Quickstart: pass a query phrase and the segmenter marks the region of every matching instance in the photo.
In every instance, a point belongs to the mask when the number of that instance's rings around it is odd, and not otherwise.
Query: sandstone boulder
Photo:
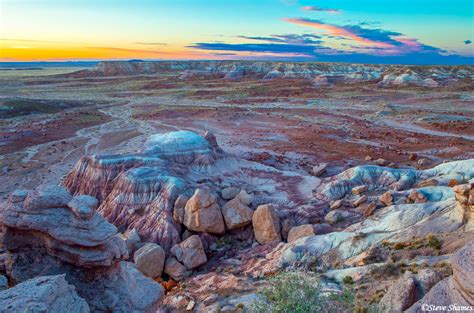
[[[174,220],[178,223],[182,224],[184,220],[185,210],[186,203],[188,202],[189,198],[184,195],[179,195],[174,204],[173,215]]]
[[[250,206],[253,201],[254,196],[253,195],[248,193],[244,190],[242,189],[236,196],[235,198],[238,198],[244,205],[249,206]]]
[[[165,257],[165,253],[163,249],[159,245],[152,243],[147,243],[142,247],[135,252],[134,257],[134,261],[138,270],[139,270],[145,275],[151,278],[155,278],[161,276],[164,267]]]
[[[352,189],[352,193],[353,195],[357,195],[361,194],[366,191],[368,190],[368,186],[366,185],[359,185],[361,186],[357,186],[353,188]]]
[[[373,214],[377,207],[376,203],[374,202],[367,202],[358,207],[363,216],[367,218]]]
[[[256,240],[261,244],[264,244],[281,241],[281,236],[280,232],[281,228],[279,219],[272,205],[269,204],[265,205],[260,205],[256,210],[253,215],[252,222]]]
[[[223,234],[225,231],[225,227],[224,222],[219,205],[218,205],[216,196],[205,189],[197,189],[193,195],[186,204],[183,223],[189,230],[200,232],[206,232],[216,234]]]
[[[389,206],[393,204],[393,197],[391,193],[392,192],[387,191],[379,197],[379,201],[383,204],[387,206]]]
[[[221,195],[224,200],[230,200],[236,197],[237,195],[241,190],[240,188],[234,187],[230,186],[232,187],[228,187],[223,189],[222,188]]]
[[[403,276],[398,279],[388,290],[379,303],[379,307],[382,312],[402,312],[407,309],[415,302],[416,290],[416,283],[415,276],[409,272],[406,272]]]
[[[368,199],[369,198],[365,195],[361,195],[363,196],[360,196],[353,201],[353,206],[356,207],[362,204],[363,203],[365,203]]]
[[[306,225],[302,225],[291,228],[288,234],[288,243],[290,243],[304,237],[311,236],[315,235],[315,233],[313,225],[309,224],[304,224]]]
[[[180,263],[176,258],[172,257],[171,257],[166,260],[165,264],[164,273],[165,273],[169,276],[176,281],[180,281],[188,276],[190,273],[183,264]]]
[[[42,276],[26,281],[15,286],[0,293],[0,312],[57,312],[80,313],[90,312],[89,306],[85,300],[78,296],[74,287],[65,281],[65,275],[57,275],[55,276]]]
[[[228,201],[222,208],[222,214],[225,222],[227,230],[231,230],[243,227],[251,223],[253,214],[253,210],[241,202],[240,198],[237,197],[232,200]]]
[[[178,261],[182,262],[187,269],[193,269],[199,267],[207,262],[207,257],[204,250],[201,240],[198,235],[193,235],[188,238],[182,242],[174,246],[171,251],[176,257]]]

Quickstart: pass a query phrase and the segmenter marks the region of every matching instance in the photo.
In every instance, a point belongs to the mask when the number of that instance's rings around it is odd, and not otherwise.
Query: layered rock
[[[474,71],[473,67],[467,66],[437,66],[425,67],[401,65],[373,65],[330,63],[312,63],[308,62],[298,63],[285,62],[239,61],[164,61],[157,62],[143,61],[107,61],[99,63],[94,69],[80,71],[64,75],[70,77],[136,75],[162,73],[174,73],[181,79],[186,79],[204,76],[235,80],[249,77],[254,78],[271,79],[304,78],[312,81],[315,86],[324,86],[337,83],[349,83],[370,82],[377,83],[380,87],[403,86],[407,85],[431,88],[446,84],[451,84],[464,79],[471,79]]]
[[[453,305],[468,307],[474,306],[474,241],[471,241],[452,256],[451,261],[453,271],[453,275],[441,281],[432,287],[428,293],[420,300],[407,310],[407,312],[422,312],[424,309],[424,305],[430,305],[442,307],[446,307],[446,310]]]
[[[474,177],[474,160],[468,160],[445,163],[430,169],[420,171],[409,169],[397,169],[375,166],[362,166],[353,168],[333,177],[327,178],[315,192],[315,196],[326,201],[341,199],[339,206],[344,206],[332,213],[330,221],[334,223],[341,219],[336,215],[347,215],[350,226],[340,231],[303,238],[288,245],[283,253],[283,264],[301,263],[306,264],[329,254],[341,260],[345,260],[361,253],[383,241],[390,242],[402,242],[432,234],[438,234],[463,230],[466,223],[465,216],[465,209],[454,199],[454,193],[448,185],[453,179],[459,182],[468,181]],[[359,208],[344,205],[357,197],[352,195],[352,188],[367,184],[369,193],[374,194],[371,199],[376,200],[381,195],[389,191],[392,197],[393,204],[377,210],[369,210],[372,214],[367,218],[355,224],[353,217]],[[422,195],[426,201],[419,203],[410,203],[406,201],[413,190]],[[439,185],[420,188],[410,189],[419,183],[429,179],[436,179]],[[362,209],[359,214],[369,212]]]
[[[163,294],[162,286],[145,277],[130,263],[121,261],[128,258],[128,250],[124,241],[118,236],[116,227],[110,224],[95,211],[96,202],[89,196],[71,196],[64,188],[55,186],[24,192],[15,192],[1,208],[3,229],[3,247],[8,251],[5,269],[10,281],[16,284],[38,276],[65,274],[66,281],[74,286],[80,297],[85,299],[92,311],[149,311],[154,309]],[[36,289],[29,292],[35,293]]]
[[[66,282],[64,275],[58,275],[56,276],[43,276],[32,279],[19,284],[14,287],[0,293],[0,312],[4,313],[11,312],[59,312],[82,313],[86,313],[90,312],[89,306],[86,301],[78,296],[74,287]]]
[[[124,233],[135,229],[143,242],[156,242],[167,252],[182,239],[181,235],[184,227],[192,231],[222,234],[225,230],[225,224],[221,209],[225,204],[224,199],[232,197],[231,202],[224,210],[228,229],[232,230],[249,224],[250,210],[262,203],[278,203],[280,209],[288,215],[295,215],[304,208],[296,205],[310,201],[313,196],[310,190],[320,184],[318,178],[280,170],[254,162],[237,158],[224,152],[218,146],[216,137],[208,132],[204,136],[188,131],[179,131],[150,136],[140,153],[125,155],[86,156],[81,158],[74,168],[67,176],[63,183],[72,194],[93,196],[100,201],[97,211]],[[251,186],[253,192],[249,193],[240,188],[223,189],[228,186]],[[313,211],[304,211],[305,218],[320,214]]]

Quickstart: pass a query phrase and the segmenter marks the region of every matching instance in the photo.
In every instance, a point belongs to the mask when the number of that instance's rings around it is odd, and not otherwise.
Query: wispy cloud
[[[304,6],[300,9],[304,11],[309,11],[324,12],[332,14],[337,14],[341,13],[341,11],[337,9],[328,8],[324,8],[316,6]]]
[[[188,47],[218,53],[261,53],[270,53],[274,55],[294,55],[294,60],[311,60],[327,62],[387,63],[412,64],[474,64],[474,58],[461,56],[455,53],[421,43],[416,38],[412,38],[398,32],[386,30],[379,28],[367,28],[358,24],[341,26],[327,23],[322,21],[298,18],[284,20],[291,23],[320,30],[323,34],[293,34],[262,36],[238,36],[239,38],[249,40],[248,43],[200,42]]]
[[[302,18],[284,18],[283,21],[294,24],[321,30],[332,36],[349,39],[362,44],[377,47],[387,48],[392,46],[387,42],[390,35],[400,35],[400,33],[391,32],[378,29],[370,29],[364,28],[358,25],[342,26],[327,23],[317,20]]]
[[[252,40],[264,41],[278,43],[302,44],[317,44],[322,43],[321,36],[316,35],[312,34],[305,34],[301,35],[297,34],[287,34],[283,35],[273,35],[266,37],[256,36],[237,36],[240,38]]]

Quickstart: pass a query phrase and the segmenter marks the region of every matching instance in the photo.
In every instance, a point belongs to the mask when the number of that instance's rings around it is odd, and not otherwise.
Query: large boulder
[[[411,272],[406,272],[403,276],[398,279],[389,289],[385,295],[384,295],[379,304],[379,309],[383,312],[401,312],[407,309],[415,302],[416,292],[416,282],[415,277]]]
[[[281,241],[281,236],[280,232],[281,228],[279,218],[276,213],[272,205],[267,204],[265,205],[260,205],[253,214],[252,221],[254,231],[256,240],[261,244],[264,244]]]
[[[238,193],[242,190],[241,189],[236,187],[231,186],[223,189],[222,189],[221,193],[221,197],[225,200],[230,200],[236,197]]]
[[[145,275],[151,278],[155,278],[161,276],[164,267],[165,257],[165,253],[163,249],[159,245],[152,243],[147,243],[142,247],[135,252],[134,257],[134,261],[138,270],[139,270]]]
[[[187,269],[193,269],[199,267],[207,262],[207,257],[205,253],[201,239],[198,235],[193,235],[188,238],[182,242],[174,246],[171,251],[176,257],[178,261],[182,262]]]
[[[222,214],[224,218],[226,227],[229,230],[240,228],[249,224],[252,222],[253,210],[241,202],[240,198],[235,197],[233,200],[228,201],[222,208]]]
[[[164,273],[166,274],[176,281],[180,281],[188,276],[190,273],[183,264],[180,263],[176,258],[172,257],[171,257],[166,260],[165,264]]]
[[[26,281],[15,286],[0,293],[0,312],[4,313],[15,312],[53,312],[84,313],[90,312],[89,306],[85,300],[79,297],[74,287],[65,281],[65,275],[57,275],[55,276],[42,276]]]
[[[217,197],[208,190],[206,189],[196,189],[193,195],[186,204],[183,223],[189,230],[200,232],[206,232],[216,234],[223,234],[225,231],[225,227],[224,222],[219,205],[217,201]]]
[[[288,234],[288,240],[287,238],[288,243],[294,242],[295,241],[301,238],[315,235],[315,231],[313,225],[309,224],[304,224],[306,225],[302,225],[291,228]]]

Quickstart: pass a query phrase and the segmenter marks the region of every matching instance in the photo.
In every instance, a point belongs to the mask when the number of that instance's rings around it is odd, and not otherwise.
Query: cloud
[[[472,44],[472,41],[470,40],[465,40],[464,43],[465,44],[467,45]]]
[[[189,47],[203,50],[222,51],[254,52],[269,53],[291,53],[301,55],[305,55],[309,56],[314,53],[315,47],[308,45],[281,44],[271,43],[243,43],[239,44],[219,43],[196,43]]]
[[[216,53],[237,53],[236,59],[244,55],[249,59],[265,59],[264,54],[272,54],[272,58],[300,61],[343,62],[389,64],[474,64],[474,58],[463,56],[421,43],[415,38],[411,38],[401,33],[377,28],[373,29],[365,28],[359,24],[340,26],[325,23],[313,20],[304,20],[303,25],[308,25],[325,31],[329,34],[294,34],[259,36],[238,36],[239,38],[249,40],[245,43],[205,42],[194,43],[190,48],[209,51]]]
[[[337,14],[341,13],[341,11],[337,9],[326,8],[322,8],[317,6],[304,6],[300,8],[302,9],[300,10],[307,11],[325,12],[332,14]]]
[[[308,19],[304,18],[284,18],[283,21],[302,26],[309,27],[324,31],[332,36],[349,39],[359,43],[360,44],[378,47],[383,47],[387,48],[391,46],[391,44],[387,42],[390,35],[402,35],[399,33],[390,32],[377,29],[367,29],[359,25],[339,26],[333,24],[325,23],[319,20]]]
[[[270,42],[280,43],[301,44],[317,44],[322,43],[321,36],[316,35],[312,34],[305,34],[301,35],[295,34],[287,34],[285,35],[274,35],[266,37],[256,36],[258,37],[250,36],[237,36],[240,38],[251,40],[265,41]]]

